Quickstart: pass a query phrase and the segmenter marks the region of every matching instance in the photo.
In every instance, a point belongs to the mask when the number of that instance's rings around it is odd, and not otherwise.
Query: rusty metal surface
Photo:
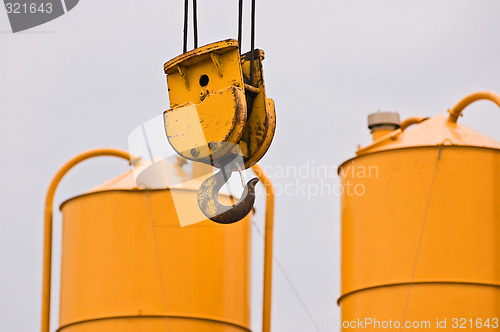
[[[274,102],[266,96],[262,64],[264,52],[258,49],[240,56],[236,40],[226,40],[204,46],[181,55],[165,63],[171,108],[164,113],[165,125],[168,139],[175,151],[185,158],[214,165],[213,161],[222,157],[226,154],[241,154],[244,160],[243,169],[249,168],[260,160],[268,150],[273,138],[276,124]],[[238,149],[228,149],[227,143],[239,145]],[[187,110],[191,110],[191,116]],[[227,98],[232,94],[232,98]]]
[[[221,223],[233,223],[245,217],[252,209],[255,198],[254,188],[259,179],[252,179],[246,184],[244,192],[239,202],[233,206],[222,206],[218,200],[218,192],[236,168],[226,166],[236,159],[241,159],[238,163],[240,169],[250,168],[260,160],[267,151],[272,141],[275,130],[275,110],[273,100],[266,97],[262,65],[264,51],[256,49],[240,56],[237,41],[227,40],[204,46],[181,55],[167,62],[164,67],[167,78],[171,109],[164,112],[165,129],[169,143],[179,155],[187,159],[219,167],[221,171],[203,182],[198,192],[198,201],[201,211],[211,220]]]
[[[240,56],[236,41],[230,40],[215,43],[204,46],[181,55],[171,60],[165,64],[165,72],[167,76],[167,81],[170,104],[170,108],[175,108],[190,102],[194,104],[198,104],[208,95],[217,91],[223,90],[231,86],[243,88],[243,79],[240,61]]]
[[[249,52],[241,56],[242,64],[243,77],[245,85],[245,94],[246,98],[248,115],[246,124],[239,144],[244,156],[245,164],[245,168],[249,168],[256,163],[262,158],[269,148],[273,138],[276,124],[274,103],[271,99],[266,97],[262,62],[264,59],[264,51],[256,49],[253,53]],[[252,82],[252,70],[251,66],[252,62],[253,57],[253,85]]]
[[[235,205],[229,206],[222,205],[218,200],[219,192],[222,187],[228,180],[232,173],[231,170],[223,167],[220,171],[203,182],[197,193],[198,203],[199,207],[206,217],[218,223],[225,224],[230,224],[241,220],[249,214],[253,207],[255,199],[255,185],[260,181],[256,178],[251,179],[247,184],[239,201]]]
[[[195,105],[190,103],[164,112],[165,131],[169,143],[178,154],[187,159],[213,165],[212,160],[221,158],[232,151],[237,146],[245,127],[247,112],[243,89],[233,86],[210,94],[200,103]]]
[[[169,74],[176,71],[175,67],[180,64],[187,66],[191,65],[204,59],[210,57],[210,53],[216,51],[220,54],[228,51],[238,49],[238,41],[231,39],[227,40],[221,41],[209,44],[182,54],[170,60],[164,64],[164,68],[165,74]],[[201,57],[199,56],[205,55],[205,57]]]

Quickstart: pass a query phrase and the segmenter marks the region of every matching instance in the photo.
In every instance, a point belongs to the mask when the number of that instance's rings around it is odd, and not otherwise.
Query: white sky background
[[[127,135],[138,125],[162,113],[169,106],[163,63],[182,52],[182,1],[82,0],[71,12],[49,23],[18,34],[11,34],[5,9],[0,10],[0,332],[35,331],[39,329],[41,300],[43,207],[45,192],[52,177],[63,163],[78,153],[97,147],[127,148]],[[266,51],[264,66],[267,94],[276,101],[277,129],[273,145],[261,162],[277,187],[296,184],[311,188],[322,184],[318,177],[281,177],[278,168],[285,166],[334,167],[354,154],[356,146],[371,141],[365,124],[367,114],[378,109],[399,111],[403,119],[412,115],[432,116],[445,112],[467,94],[481,90],[500,91],[500,0],[342,1],[313,1],[257,0],[256,46]],[[336,300],[339,294],[339,197],[332,195],[314,195],[309,198],[300,191],[291,195],[279,194],[276,203],[275,253],[319,327],[315,328],[281,272],[275,267],[272,331],[337,331],[338,310]],[[61,184],[55,200],[55,255],[59,256],[60,218],[57,207],[64,200],[127,170],[125,163],[111,158],[101,158],[77,167]],[[236,36],[237,0],[199,1],[199,45]],[[500,141],[500,111],[490,102],[480,102],[468,108],[460,121]],[[260,332],[261,273],[257,268],[254,280],[253,329]],[[255,266],[261,266],[262,240],[255,235]],[[249,49],[249,9],[247,5],[245,20],[244,52]],[[258,198],[256,220],[263,221],[263,197]],[[57,301],[58,265],[56,260],[54,272],[54,297]],[[333,186],[339,181],[333,176],[322,180]],[[53,331],[57,324],[57,310],[53,311]]]

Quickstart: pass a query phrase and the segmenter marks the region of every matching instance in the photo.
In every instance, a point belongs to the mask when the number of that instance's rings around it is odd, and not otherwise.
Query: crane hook
[[[220,171],[204,181],[198,190],[197,194],[198,204],[201,210],[205,216],[216,223],[225,224],[229,224],[234,223],[242,219],[252,210],[255,199],[255,185],[259,182],[258,178],[251,179],[246,185],[240,199],[235,205],[229,206],[222,205],[218,200],[219,191],[222,187],[229,179],[232,173],[232,170],[225,167],[221,167]]]

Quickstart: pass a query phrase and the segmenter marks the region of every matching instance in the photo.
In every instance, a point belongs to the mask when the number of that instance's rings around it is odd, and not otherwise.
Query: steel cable
[[[253,87],[254,81],[254,55],[255,43],[254,45],[255,37],[255,4],[256,0],[252,0],[251,17],[251,53],[250,74],[250,85],[252,85]]]
[[[198,48],[198,36],[197,17],[197,0],[193,0],[193,17],[194,43],[194,47],[195,49]]]
[[[185,0],[184,7],[184,20],[183,39],[183,53],[186,53],[187,51],[187,47],[188,29],[188,0]]]
[[[242,31],[243,7],[243,0],[239,0],[238,11],[238,42],[240,53],[241,56]]]

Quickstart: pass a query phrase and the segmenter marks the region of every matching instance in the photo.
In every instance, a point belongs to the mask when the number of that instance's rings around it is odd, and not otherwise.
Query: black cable
[[[197,0],[193,0],[193,20],[194,38],[194,48],[198,48],[198,37],[197,18]]]
[[[184,29],[183,34],[184,32],[183,43],[183,53],[187,52],[187,48],[188,30],[188,0],[185,0],[184,9]]]
[[[251,53],[250,74],[250,80],[251,80],[250,84],[253,85],[254,83],[254,51],[255,47],[254,43],[255,37],[255,1],[257,0],[252,0],[251,17]]]
[[[238,13],[239,14],[238,21],[238,41],[240,53],[241,56],[242,40],[242,23],[243,5],[243,0],[239,0]]]

